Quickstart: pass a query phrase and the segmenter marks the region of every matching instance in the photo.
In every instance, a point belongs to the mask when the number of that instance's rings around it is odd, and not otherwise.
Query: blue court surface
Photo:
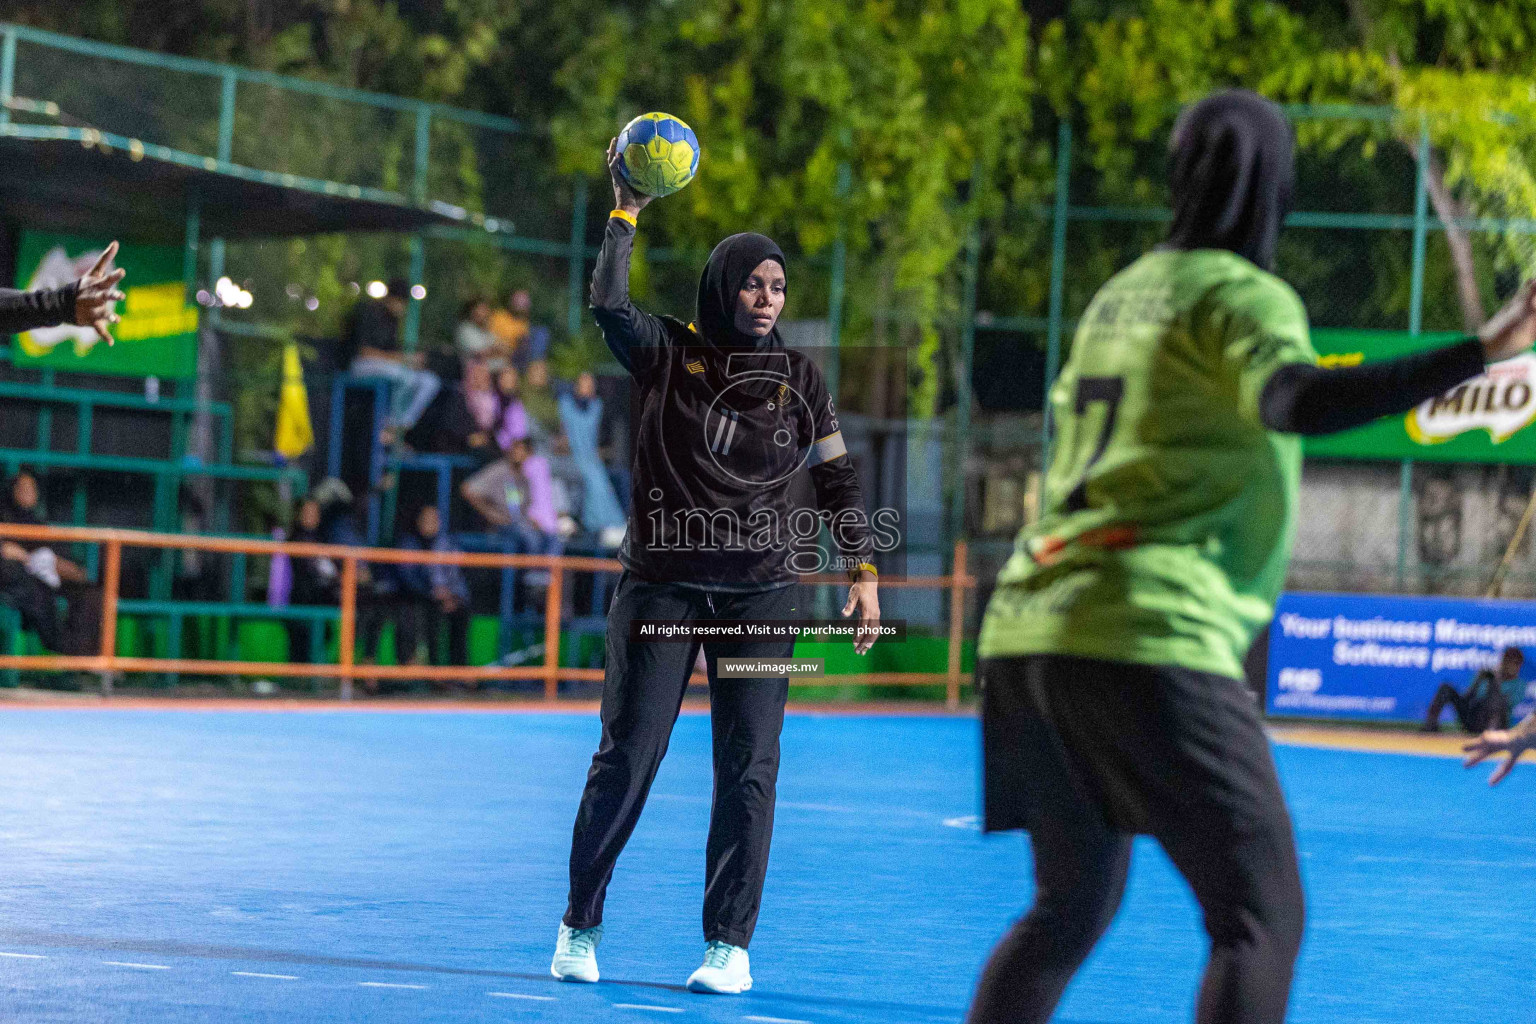
[[[546,972],[564,896],[564,865],[577,798],[599,729],[595,714],[296,713],[52,710],[0,712],[0,1019],[31,1022],[436,1021],[958,1022],[984,954],[1030,897],[1028,844],[1020,836],[984,837],[976,830],[977,726],[967,718],[792,715],[786,727],[778,823],[762,918],[752,949],[756,989],[741,998],[688,995],[680,986],[703,954],[699,920],[710,781],[707,718],[683,716],[648,809],[611,886],[599,986],[559,985]],[[1290,1018],[1296,1024],[1530,1021],[1536,1000],[1530,941],[1536,927],[1536,769],[1521,769],[1496,791],[1449,759],[1278,747],[1278,758],[1298,823],[1311,915]],[[1194,902],[1155,846],[1140,845],[1123,913],[1067,995],[1058,1019],[1079,1024],[1188,1022],[1205,947]]]

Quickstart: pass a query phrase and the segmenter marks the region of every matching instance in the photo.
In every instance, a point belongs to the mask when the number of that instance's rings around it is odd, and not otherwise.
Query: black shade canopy
[[[82,234],[106,234],[138,242],[180,243],[185,239],[188,211],[195,199],[199,211],[201,236],[230,238],[287,237],[339,232],[411,232],[433,225],[465,223],[452,207],[424,208],[388,199],[386,193],[336,186],[334,195],[319,184],[265,172],[200,166],[139,151],[83,143],[73,139],[41,139],[0,136],[0,216],[30,228]]]

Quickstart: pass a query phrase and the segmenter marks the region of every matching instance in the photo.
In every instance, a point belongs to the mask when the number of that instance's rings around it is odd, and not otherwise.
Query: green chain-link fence
[[[254,337],[289,332],[324,334],[363,282],[400,270],[427,288],[425,301],[411,304],[407,344],[445,345],[463,299],[524,285],[557,338],[598,353],[585,309],[585,284],[606,210],[606,184],[555,175],[547,133],[502,117],[201,61],[175,58],[6,25],[0,26],[0,135],[136,141],[208,168],[260,175],[276,183],[462,208],[465,224],[404,238],[355,235],[228,245],[190,232],[189,287],[229,273],[258,298],[250,312],[211,311],[225,331]],[[978,539],[979,571],[989,573],[1031,507],[1032,487],[1051,437],[1043,396],[1068,347],[1075,319],[1102,281],[1162,237],[1168,217],[1163,159],[1167,125],[1107,156],[1101,144],[1076,144],[1071,120],[1062,120],[1052,134],[1035,199],[981,205],[986,211],[949,283],[953,313],[943,324],[941,417],[923,427],[940,457],[917,459],[940,478],[908,489],[909,500],[927,502],[938,527],[928,546],[938,553],[961,533]],[[1429,135],[1401,112],[1380,108],[1314,106],[1291,108],[1300,139],[1297,189],[1277,268],[1305,299],[1316,327],[1375,328],[1409,333],[1460,327],[1445,227],[1428,209]],[[1477,591],[1487,582],[1530,490],[1529,475],[1519,468],[1312,460],[1307,465],[1293,583],[1308,588]],[[850,254],[840,237],[825,252],[799,255],[795,316],[822,322],[820,337],[865,350],[903,342],[902,316],[859,293],[875,259]],[[635,286],[662,309],[689,309],[699,253],[643,248]],[[1529,223],[1476,219],[1461,225],[1484,251],[1487,239],[1532,228]],[[870,373],[842,372],[843,405],[858,411]],[[1523,555],[1510,579],[1513,592],[1532,586],[1533,568]],[[866,413],[901,418],[905,410],[889,405]]]

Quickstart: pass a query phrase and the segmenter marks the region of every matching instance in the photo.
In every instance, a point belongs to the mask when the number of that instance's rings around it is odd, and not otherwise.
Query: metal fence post
[[[829,348],[823,369],[828,391],[835,401],[839,401],[840,369],[840,348],[846,288],[846,265],[847,249],[845,204],[851,192],[852,178],[851,166],[845,160],[838,165],[836,192],[839,201],[835,236],[831,259],[828,302]]]
[[[1072,142],[1072,125],[1069,116],[1063,116],[1059,122],[1056,159],[1055,188],[1052,223],[1052,247],[1043,407],[1042,453],[1041,462],[1042,470],[1048,465],[1052,435],[1050,392],[1059,368],[1064,315],[1064,283]]]
[[[119,593],[121,576],[121,541],[108,539],[105,546],[104,562],[102,572],[102,609],[100,655],[105,661],[101,675],[103,694],[110,694],[112,686],[112,664],[116,656]]]
[[[424,236],[418,232],[411,237],[409,244],[409,280],[412,294],[408,297],[406,315],[402,333],[402,345],[406,352],[413,352],[419,347],[421,303],[415,296],[416,287],[424,285],[425,265],[425,251]],[[431,108],[425,103],[416,108],[412,194],[413,200],[419,205],[426,204],[430,163]]]
[[[550,580],[546,598],[545,623],[544,696],[547,701],[555,701],[558,695],[560,648],[560,632],[563,583],[563,567],[558,560],[551,558],[549,568]]]
[[[946,705],[950,708],[958,708],[961,678],[965,609],[965,595],[968,573],[968,544],[962,539],[955,542],[950,581],[950,621],[946,683]]]
[[[186,301],[194,302],[198,273],[200,238],[200,205],[196,196],[189,197],[184,242],[183,277]]]
[[[979,258],[981,243],[979,224],[973,224],[967,240],[963,282],[961,341],[959,364],[957,368],[955,435],[950,524],[953,538],[962,537],[965,532],[966,479],[972,406],[972,377],[975,343]],[[973,188],[980,189],[979,168],[973,178]]]
[[[579,336],[583,312],[582,287],[585,274],[585,238],[588,197],[588,183],[585,175],[576,175],[573,185],[573,205],[570,230],[568,274],[567,337],[573,340]]]
[[[1409,336],[1418,336],[1422,330],[1426,239],[1428,224],[1427,181],[1429,170],[1430,141],[1426,121],[1421,117],[1416,159],[1416,171],[1410,283]],[[1412,461],[1404,460],[1400,466],[1398,527],[1399,533],[1395,579],[1398,591],[1405,588],[1413,518]]]
[[[236,71],[232,68],[225,71],[221,76],[221,90],[219,124],[217,147],[217,159],[222,164],[232,163],[232,147],[235,117],[237,78]]]
[[[1400,465],[1398,527],[1399,531],[1395,585],[1397,590],[1402,591],[1406,585],[1407,562],[1413,521],[1412,510],[1412,460],[1403,460]]]
[[[14,28],[7,28],[0,44],[0,126],[8,127],[11,120],[10,104],[13,99],[17,36]]]
[[[339,695],[341,700],[351,700],[353,696],[353,676],[356,615],[357,579],[358,570],[357,559],[349,556],[343,559],[339,599],[340,620],[338,627],[338,661],[341,669]]]

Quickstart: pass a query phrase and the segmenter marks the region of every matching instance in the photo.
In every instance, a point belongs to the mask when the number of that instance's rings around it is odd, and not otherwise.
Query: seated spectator
[[[289,558],[290,587],[287,601],[290,605],[333,607],[339,604],[340,566],[334,559],[327,557]],[[304,543],[328,543],[322,531],[322,504],[312,496],[300,503],[289,540]],[[307,621],[291,619],[284,621],[289,643],[289,662],[301,664],[312,663],[310,642],[312,624]]]
[[[515,440],[530,437],[530,420],[520,397],[520,379],[518,371],[513,366],[506,366],[496,373],[495,390],[497,405],[495,417],[494,439],[500,451],[505,452]]]
[[[364,561],[357,568],[356,635],[362,654],[359,664],[376,664],[382,642],[383,627],[395,618],[398,602],[395,576],[388,565],[377,571]],[[315,487],[308,498],[318,507],[318,513],[312,518],[301,505],[299,525],[293,540],[313,540],[334,545],[363,546],[363,536],[358,524],[354,498],[344,482],[334,478],[328,478]],[[332,558],[293,560],[292,604],[339,602],[341,564]],[[363,679],[361,683],[367,692],[377,694],[379,687],[377,679]],[[305,523],[319,521],[313,537]],[[309,582],[304,582],[306,572],[315,574]]]
[[[465,305],[455,330],[455,347],[461,359],[466,366],[472,362],[481,362],[493,371],[508,363],[512,352],[490,328],[492,310],[488,301],[478,297]]]
[[[399,327],[407,307],[409,284],[398,278],[390,281],[386,295],[381,299],[364,296],[351,310],[344,325],[342,350],[347,359],[351,376],[361,380],[384,380],[390,384],[390,406],[385,427],[379,439],[382,444],[392,444],[418,421],[441,388],[440,377],[421,368],[420,353],[408,354],[401,350]]]
[[[420,638],[425,640],[429,664],[464,665],[468,663],[469,590],[461,566],[433,564],[401,564],[396,566],[400,587],[401,604],[396,637],[396,649],[402,664],[420,664],[417,654]],[[400,549],[444,552],[460,550],[441,528],[439,511],[434,505],[425,505],[418,511],[413,530],[406,532],[399,545]],[[435,639],[443,625],[447,626],[449,643],[447,662],[438,661],[435,651]]]
[[[554,448],[560,435],[560,417],[558,403],[552,386],[547,363],[541,359],[529,363],[519,391],[520,398],[529,418],[532,433],[544,447]]]
[[[21,615],[23,627],[34,631],[47,649],[65,655],[99,653],[102,596],[100,590],[92,584],[82,566],[57,554],[50,545],[35,541],[7,539],[0,543],[0,601],[15,608]],[[30,472],[22,471],[12,478],[4,501],[0,503],[0,522],[29,525],[44,525],[39,513],[40,493],[36,479]],[[65,614],[61,622],[58,609],[59,598],[64,598]]]
[[[573,390],[559,397],[560,422],[581,483],[580,519],[583,529],[597,536],[603,547],[616,548],[623,539],[626,521],[600,453],[600,431],[603,415],[603,400],[598,396],[595,377],[590,371],[583,371],[577,378]]]
[[[522,438],[513,441],[502,459],[485,467],[465,481],[461,487],[460,494],[479,514],[490,529],[499,535],[504,551],[515,554],[559,554],[563,548],[558,525],[552,477],[547,459],[534,454],[530,439]]]
[[[385,625],[396,624],[396,662],[401,663],[406,658],[399,645],[399,623],[403,605],[397,567],[390,564],[372,567],[360,563],[358,573],[356,616],[356,632],[359,651],[358,665],[377,665],[380,657]],[[376,677],[363,677],[360,681],[363,689],[371,696],[380,693],[380,683]]]
[[[531,295],[527,290],[519,288],[510,293],[505,306],[491,311],[486,328],[493,334],[502,353],[508,357],[517,358],[523,349],[530,330]]]
[[[1505,685],[1516,680],[1523,665],[1523,652],[1517,647],[1508,647],[1503,650],[1497,669],[1483,669],[1477,673],[1464,695],[1449,683],[1441,683],[1430,705],[1420,731],[1438,732],[1441,713],[1448,703],[1452,707],[1463,729],[1474,735],[1492,729],[1508,729],[1511,706],[1504,691]]]
[[[491,374],[484,362],[472,361],[465,364],[462,382],[442,396],[437,406],[439,413],[433,417],[428,449],[435,452],[476,456],[483,463],[499,457],[500,451],[495,438],[500,402],[492,384]]]

